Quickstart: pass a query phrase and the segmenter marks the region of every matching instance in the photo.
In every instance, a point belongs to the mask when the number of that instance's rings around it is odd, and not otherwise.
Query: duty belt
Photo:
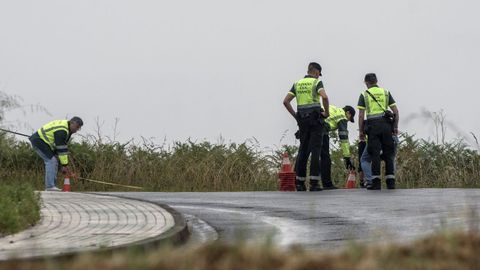
[[[320,116],[320,115],[323,110],[320,107],[319,109],[311,110],[304,110],[306,111],[301,110],[297,112],[298,116],[303,119],[306,118],[308,118],[315,115],[316,113],[316,116]]]

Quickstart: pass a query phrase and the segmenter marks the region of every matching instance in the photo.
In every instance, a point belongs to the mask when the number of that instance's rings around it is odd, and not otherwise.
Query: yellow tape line
[[[138,189],[142,190],[143,189],[142,187],[134,186],[125,185],[117,184],[106,182],[90,179],[80,177],[76,177],[76,178],[87,181],[97,183],[108,185],[115,186],[125,187],[127,188]]]

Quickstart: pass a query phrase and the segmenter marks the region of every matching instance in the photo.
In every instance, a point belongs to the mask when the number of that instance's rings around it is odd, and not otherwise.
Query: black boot
[[[395,189],[395,179],[391,178],[392,179],[386,179],[386,183],[387,189]]]
[[[297,180],[295,181],[296,191],[306,191],[305,181],[301,181]]]
[[[331,180],[327,180],[327,181],[322,180],[323,189],[326,190],[330,190],[339,189],[335,186],[334,186]]]
[[[362,180],[360,180],[359,183],[359,187],[362,188],[366,188],[366,182]]]
[[[359,179],[360,177],[359,183],[359,187],[362,188],[366,188],[367,184],[365,180],[364,179],[364,174],[363,172],[359,172]]]
[[[322,189],[319,184],[318,180],[310,180],[309,191],[321,191]]]
[[[374,178],[373,180],[372,178],[371,184],[367,185],[367,189],[370,190],[381,190],[381,180],[378,178]]]

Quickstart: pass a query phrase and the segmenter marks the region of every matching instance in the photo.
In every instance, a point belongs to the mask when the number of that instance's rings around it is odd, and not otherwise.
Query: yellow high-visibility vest
[[[51,149],[57,153],[59,160],[62,165],[68,165],[68,154],[69,154],[66,140],[64,144],[55,145],[55,140],[54,133],[61,130],[65,131],[67,134],[67,141],[70,135],[69,129],[68,120],[55,120],[46,124],[40,128],[37,132],[42,140],[49,145]]]

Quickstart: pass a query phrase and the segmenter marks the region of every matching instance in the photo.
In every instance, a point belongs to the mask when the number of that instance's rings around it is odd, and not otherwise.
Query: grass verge
[[[35,193],[31,185],[26,183],[21,183],[9,184],[4,182],[0,182],[0,237],[23,230],[35,224],[40,218],[40,197],[38,193]]]

